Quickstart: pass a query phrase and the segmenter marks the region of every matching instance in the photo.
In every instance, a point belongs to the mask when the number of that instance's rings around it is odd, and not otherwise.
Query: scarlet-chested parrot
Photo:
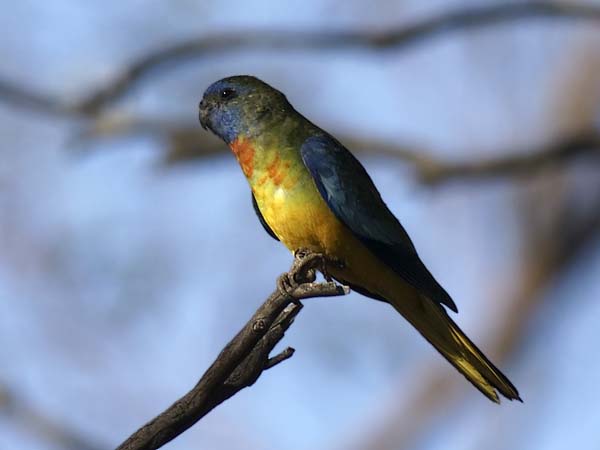
[[[334,263],[326,266],[329,275],[363,295],[389,303],[401,314],[460,372],[491,401],[499,402],[498,391],[507,398],[520,400],[517,389],[472,342],[449,316],[445,308],[458,312],[454,301],[424,265],[406,231],[383,201],[371,178],[357,159],[332,136],[312,123],[295,110],[282,93],[257,78],[250,76],[233,76],[216,82],[207,89],[199,106],[200,122],[223,140],[233,151],[251,188],[253,205],[260,221],[268,233],[293,252],[300,248],[323,254]]]

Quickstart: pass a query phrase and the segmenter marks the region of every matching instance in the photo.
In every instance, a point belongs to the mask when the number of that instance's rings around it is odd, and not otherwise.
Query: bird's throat
[[[230,147],[241,167],[243,172],[248,179],[252,178],[254,173],[255,157],[255,149],[250,141],[241,137],[239,137],[230,143]]]

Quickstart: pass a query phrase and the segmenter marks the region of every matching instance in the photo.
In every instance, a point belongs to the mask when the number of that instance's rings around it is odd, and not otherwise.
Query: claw
[[[293,252],[293,256],[298,259],[302,259],[308,255],[310,253],[311,253],[309,249],[305,248],[298,248]]]
[[[344,261],[338,258],[328,256],[328,257],[324,258],[321,265],[320,269],[325,279],[329,282],[333,281],[333,279],[329,273],[327,267],[334,267],[340,269],[345,267]]]
[[[329,273],[327,269],[327,262],[324,258],[321,262],[319,270],[323,275],[323,276],[327,282],[331,282],[333,280]]]
[[[293,281],[288,273],[284,273],[278,277],[277,282],[277,288],[281,294],[294,300],[293,294],[297,286],[294,280]]]
[[[306,272],[306,277],[303,276],[303,283],[305,278],[307,282],[313,282],[316,278],[316,270],[322,273],[325,279],[329,282],[333,281],[333,277],[329,274],[328,267],[343,268],[345,267],[345,263],[340,259],[320,253],[316,253],[308,248],[299,248],[293,251],[294,257],[298,260],[302,260],[309,257],[311,260],[306,262],[313,265],[314,268]]]
[[[316,271],[315,269],[311,269],[307,271],[305,279],[305,282],[310,283],[314,282],[316,279]]]

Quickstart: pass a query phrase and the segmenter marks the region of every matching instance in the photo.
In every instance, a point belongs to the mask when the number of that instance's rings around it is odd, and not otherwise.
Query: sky
[[[164,139],[141,133],[94,141],[83,138],[91,123],[22,109],[0,102],[0,359],[0,386],[15,398],[13,409],[0,405],[0,449],[58,449],[65,443],[39,424],[39,416],[98,448],[111,448],[192,387],[217,354],[275,287],[275,278],[291,264],[290,253],[264,233],[252,210],[248,187],[232,155],[226,154],[173,166],[163,165]],[[600,313],[600,242],[596,239],[557,277],[545,284],[515,349],[497,363],[519,388],[525,402],[493,405],[470,386],[389,306],[353,294],[342,299],[310,299],[282,343],[297,348],[294,357],[262,376],[256,384],[226,402],[165,448],[258,449],[464,449],[471,448],[524,449],[597,448],[600,441],[600,418],[594,410],[600,399],[600,362],[595,352],[596,320]],[[116,117],[152,119],[197,126],[197,104],[206,86],[221,77],[240,73],[255,74],[282,90],[296,109],[333,134],[412,146],[448,161],[483,159],[536,147],[598,120],[600,30],[580,23],[534,20],[449,35],[398,51],[377,54],[367,51],[240,51],[170,66],[144,79],[108,112]],[[449,9],[486,2],[303,1],[284,4],[179,0],[171,2],[109,1],[100,3],[59,0],[52,2],[4,2],[0,23],[0,77],[71,102],[117,76],[133,58],[182,39],[245,30],[383,30]],[[404,161],[362,152],[360,157],[393,212],[401,219],[426,264],[459,305],[458,324],[489,354],[501,326],[512,321],[510,303],[524,273],[523,221],[529,204],[543,211],[546,191],[577,193],[583,202],[599,172],[585,163],[546,179],[455,182],[432,188],[422,185]],[[431,375],[443,374],[450,395],[421,420],[412,402]]]

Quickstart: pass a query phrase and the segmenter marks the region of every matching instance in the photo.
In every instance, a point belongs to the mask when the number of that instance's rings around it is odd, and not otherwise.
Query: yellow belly
[[[314,186],[314,193],[299,186],[287,190],[284,186],[277,186],[270,184],[261,189],[254,192],[257,202],[265,220],[280,240],[289,250],[293,251],[299,248],[308,248],[316,252],[331,254],[339,247],[343,225],[329,209]]]
[[[342,269],[332,266],[328,268],[329,273],[336,278],[358,286],[387,298],[400,294],[405,295],[412,289],[395,273],[375,256],[333,213],[310,180],[311,185],[300,186],[302,189],[285,189],[279,186],[265,186],[254,193],[265,220],[283,244],[292,252],[300,248],[306,248],[342,261],[345,265]]]

